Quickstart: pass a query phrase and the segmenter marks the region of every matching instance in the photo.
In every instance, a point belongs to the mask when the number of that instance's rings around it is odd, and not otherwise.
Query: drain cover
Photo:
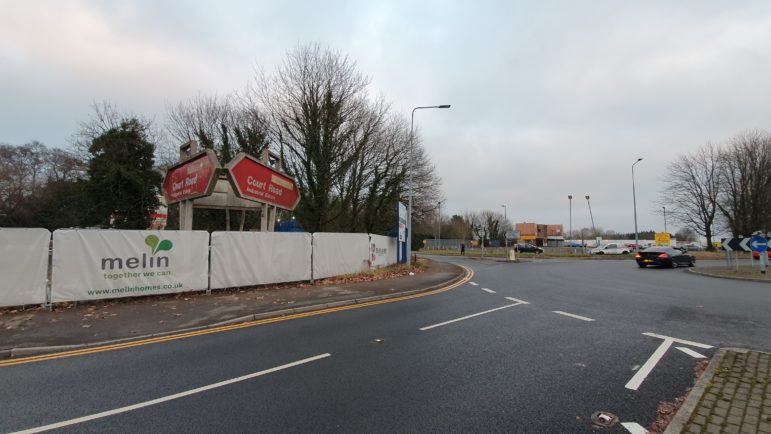
[[[599,411],[591,414],[591,419],[594,425],[598,427],[610,427],[614,425],[618,422],[618,418],[613,414],[609,412],[603,411]]]

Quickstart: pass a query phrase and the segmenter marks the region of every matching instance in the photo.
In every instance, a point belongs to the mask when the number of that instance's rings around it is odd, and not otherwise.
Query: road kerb
[[[70,351],[74,351],[125,343],[206,330],[267,319],[280,317],[352,305],[363,304],[395,298],[406,297],[420,293],[428,293],[446,287],[450,287],[466,278],[470,278],[474,273],[466,267],[461,266],[461,273],[442,283],[419,289],[405,291],[379,296],[328,303],[323,303],[295,308],[251,314],[212,324],[145,335],[122,338],[82,344],[33,347],[21,347],[4,350],[0,355],[0,365],[5,361],[26,357],[31,357]]]

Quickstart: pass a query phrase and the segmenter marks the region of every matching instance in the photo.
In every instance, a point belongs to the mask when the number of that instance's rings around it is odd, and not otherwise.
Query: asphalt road
[[[738,346],[771,351],[770,285],[709,278],[689,274],[683,269],[639,269],[630,261],[549,261],[515,264],[452,258],[476,272],[469,283],[437,295],[120,350],[0,368],[0,431],[7,432],[50,426],[62,432],[266,432],[628,432],[620,423],[651,424],[658,403],[683,394],[691,382],[697,354],[710,357],[718,346]],[[609,428],[594,428],[590,416],[599,410],[616,414],[621,422]]]

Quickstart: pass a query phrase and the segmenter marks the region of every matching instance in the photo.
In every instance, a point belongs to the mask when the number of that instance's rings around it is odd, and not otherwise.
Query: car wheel
[[[638,267],[641,268],[646,268],[647,266],[647,264],[638,263]]]
[[[678,263],[674,260],[672,260],[671,264],[671,268],[673,268],[673,269],[678,267]]]
[[[604,252],[602,251],[596,253],[599,255],[604,255]]]
[[[625,250],[621,252],[623,253],[621,254],[629,254],[630,252]]]
[[[688,267],[694,267],[695,265],[695,261],[692,259],[691,259],[688,264]]]

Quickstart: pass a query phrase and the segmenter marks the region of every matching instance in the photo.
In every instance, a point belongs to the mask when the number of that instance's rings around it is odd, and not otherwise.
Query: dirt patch
[[[672,401],[664,401],[660,402],[657,411],[657,415],[656,419],[649,428],[649,433],[658,434],[663,433],[682,405],[691,389],[691,388],[686,390],[684,395],[676,398]],[[709,359],[701,359],[695,363],[694,370],[694,385],[707,368],[709,364]]]

